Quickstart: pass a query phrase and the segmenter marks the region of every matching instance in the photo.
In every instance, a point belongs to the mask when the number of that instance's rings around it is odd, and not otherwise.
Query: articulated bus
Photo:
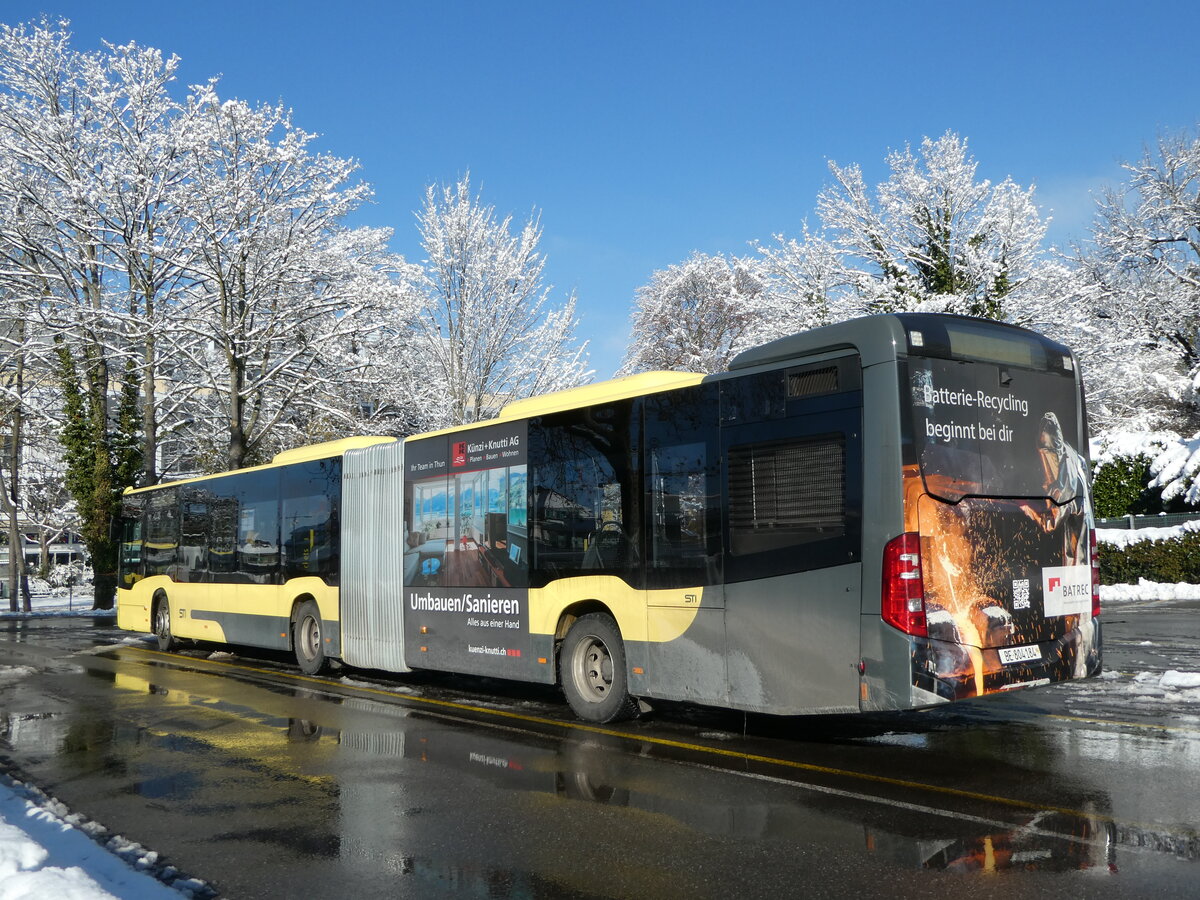
[[[575,714],[594,723],[629,717],[655,698],[782,715],[909,709],[1097,674],[1102,666],[1098,582],[1081,377],[1072,351],[1031,331],[992,321],[928,314],[871,316],[790,336],[743,353],[721,374],[646,373],[507,404],[497,419],[410,438],[357,437],[280,453],[269,465],[127,491],[118,597],[119,627],[155,634],[164,651],[185,640],[293,650],[302,671],[316,674],[330,661],[384,671],[439,670],[560,685]]]

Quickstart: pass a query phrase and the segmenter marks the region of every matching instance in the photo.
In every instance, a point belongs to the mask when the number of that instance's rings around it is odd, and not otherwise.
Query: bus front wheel
[[[164,652],[168,652],[174,649],[177,643],[173,637],[171,630],[171,618],[169,602],[165,596],[160,596],[154,605],[153,631],[156,636],[159,650]]]
[[[570,706],[579,718],[596,723],[605,723],[636,717],[638,710],[637,701],[628,693],[628,676],[623,642],[615,620],[606,613],[592,613],[580,617],[571,626],[562,645],[560,657],[560,674],[563,690]]]
[[[317,604],[310,600],[303,603],[298,607],[294,623],[293,643],[297,662],[302,672],[309,675],[320,674],[326,663],[323,643],[323,625]]]

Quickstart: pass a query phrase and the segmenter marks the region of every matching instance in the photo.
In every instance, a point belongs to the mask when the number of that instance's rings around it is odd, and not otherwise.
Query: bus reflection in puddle
[[[798,801],[793,792],[768,791],[763,802],[754,802],[752,792],[714,795],[707,791],[673,789],[672,783],[639,771],[644,761],[594,739],[565,742],[555,749],[537,749],[507,741],[440,730],[423,736],[408,735],[422,760],[459,769],[503,789],[549,793],[569,801],[583,801],[665,815],[685,826],[717,837],[841,845],[848,851],[860,846],[854,836],[865,834],[865,850],[906,867],[968,874],[1010,871],[1064,872],[1090,869],[1116,874],[1116,827],[1108,817],[1099,813],[1078,815],[1050,811],[1039,813],[1008,831],[969,834],[956,827],[957,837],[931,838],[926,815],[915,821],[905,817],[893,832],[862,822],[861,807],[839,811],[816,794],[810,802]]]
[[[385,760],[414,760],[450,771],[459,786],[482,781],[494,789],[547,795],[564,801],[630,809],[661,816],[700,834],[729,839],[826,848],[829,853],[870,853],[905,867],[967,874],[1012,871],[1062,872],[1085,869],[1116,873],[1117,830],[1105,813],[1106,801],[1077,799],[1082,814],[1043,812],[1006,831],[975,819],[944,826],[944,820],[873,803],[867,798],[845,802],[800,784],[746,783],[735,776],[706,777],[688,766],[660,766],[650,745],[632,749],[627,742],[597,736],[551,743],[530,743],[462,729],[408,710],[389,728],[369,731],[341,730],[307,719],[288,717],[179,690],[167,690],[156,683],[119,674],[116,686],[160,695],[169,704],[199,707],[222,716],[221,728],[204,721],[202,742],[226,756],[232,767],[266,768],[278,774],[272,784],[291,783],[303,796],[322,804],[334,797],[343,810],[340,827],[334,829],[344,853],[369,857],[392,852],[396,838],[408,832],[379,829],[379,823],[394,820],[397,795],[373,779],[359,781],[364,761],[375,772],[388,771]],[[440,808],[444,779],[411,778],[412,770],[394,769],[407,804],[414,809]],[[201,785],[178,783],[167,794],[176,797],[198,797]],[[150,785],[160,794],[172,784],[155,782],[148,771],[139,781],[143,794]],[[436,872],[454,868],[451,860],[418,862]],[[372,701],[346,700],[364,712],[380,712]],[[305,788],[337,784],[335,791],[310,794]]]
[[[1058,873],[1083,870],[1093,870],[1116,874],[1116,827],[1109,819],[1096,816],[1081,817],[1051,812],[1037,814],[1026,824],[1013,829],[974,837],[961,837],[945,840],[899,837],[868,826],[865,830],[866,848],[869,853],[885,855],[898,862],[910,864],[919,868],[963,874],[988,874],[1011,871]]]

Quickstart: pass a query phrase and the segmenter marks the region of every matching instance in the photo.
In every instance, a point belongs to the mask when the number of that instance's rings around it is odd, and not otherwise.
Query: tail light
[[[921,567],[919,534],[909,532],[899,535],[884,547],[881,610],[883,621],[909,635],[924,637],[928,636]]]
[[[1092,617],[1098,617],[1101,611],[1100,600],[1100,565],[1098,551],[1098,545],[1095,528],[1089,530],[1091,577],[1092,596],[1091,594]]]

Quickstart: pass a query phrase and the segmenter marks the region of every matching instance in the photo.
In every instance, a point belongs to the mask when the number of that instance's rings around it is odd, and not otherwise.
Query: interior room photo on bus
[[[404,582],[409,585],[442,586],[516,587],[525,585],[524,571],[527,564],[526,465],[504,466],[426,479],[411,483],[405,506]]]

